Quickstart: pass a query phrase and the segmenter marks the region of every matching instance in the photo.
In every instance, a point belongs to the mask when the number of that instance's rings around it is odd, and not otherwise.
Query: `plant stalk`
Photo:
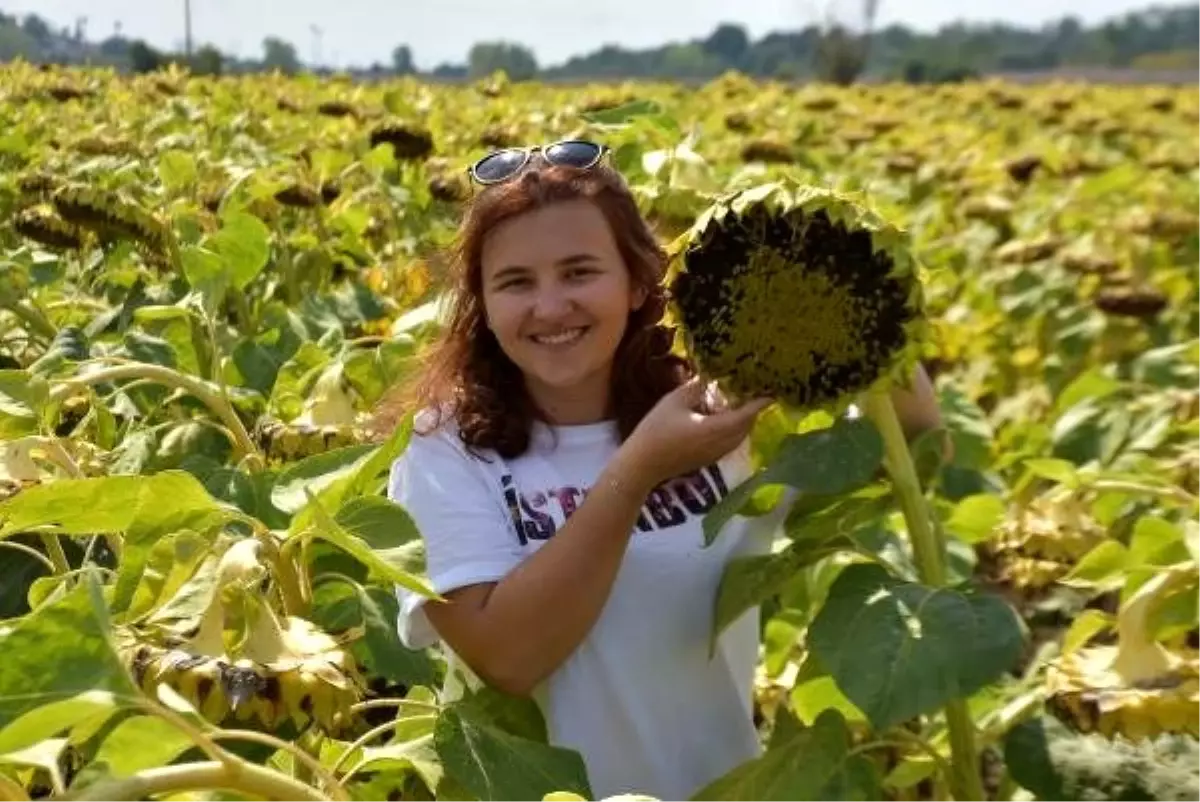
[[[40,537],[46,549],[50,560],[53,564],[55,568],[55,574],[60,575],[69,573],[72,569],[60,542],[56,534],[43,532]]]
[[[104,368],[91,373],[72,377],[52,390],[51,400],[61,400],[80,386],[130,379],[147,379],[191,393],[218,416],[234,436],[234,445],[239,457],[258,454],[258,450],[229,401],[211,390],[198,380],[172,369],[150,363],[133,363]]]
[[[240,760],[233,769],[225,763],[211,761],[153,768],[140,771],[128,777],[104,779],[61,797],[70,800],[132,800],[145,799],[160,795],[196,790],[222,789],[239,792],[254,797],[273,800],[309,800],[323,802],[328,799],[313,788],[280,773]]]
[[[868,392],[863,399],[863,412],[877,426],[884,443],[886,468],[893,481],[894,490],[905,518],[919,576],[922,583],[935,588],[944,587],[946,579],[944,545],[931,523],[929,512],[910,452],[889,391],[885,390]],[[974,727],[965,699],[956,699],[946,703],[945,712],[951,749],[953,777],[949,778],[955,797],[962,800],[982,800],[986,798],[979,772]]]
[[[32,330],[43,337],[52,340],[58,333],[57,329],[36,306],[27,300],[21,300],[11,304],[5,304],[4,306],[27,325]]]

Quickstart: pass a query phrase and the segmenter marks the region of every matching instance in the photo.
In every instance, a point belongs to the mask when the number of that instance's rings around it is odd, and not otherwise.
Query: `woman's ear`
[[[648,293],[646,289],[642,286],[638,286],[633,289],[632,293],[631,310],[635,311],[639,310],[643,306],[647,299]]]

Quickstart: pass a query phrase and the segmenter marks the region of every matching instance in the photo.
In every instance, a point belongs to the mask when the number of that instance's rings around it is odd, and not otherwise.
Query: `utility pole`
[[[319,68],[321,60],[321,46],[323,31],[320,27],[315,24],[310,24],[310,31],[313,36],[312,66],[314,70]]]
[[[190,59],[192,55],[192,31],[191,8],[190,0],[184,0],[185,28],[185,54]]]

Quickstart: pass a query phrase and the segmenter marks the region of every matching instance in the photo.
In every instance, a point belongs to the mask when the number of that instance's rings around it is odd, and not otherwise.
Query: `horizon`
[[[288,5],[296,14],[282,15],[283,2],[244,3],[239,0],[191,0],[193,49],[209,44],[238,59],[256,59],[262,56],[262,39],[271,35],[291,43],[305,65],[334,68],[364,68],[373,63],[390,64],[392,48],[407,44],[417,69],[428,72],[440,64],[465,64],[470,47],[476,42],[503,41],[518,43],[534,52],[539,68],[550,68],[613,44],[628,49],[646,49],[703,38],[723,22],[742,26],[754,41],[771,32],[795,31],[825,19],[823,9],[838,8],[832,18],[854,25],[862,19],[860,0],[830,0],[825,6],[812,0],[742,0],[735,15],[727,0],[662,0],[652,5],[636,0],[610,0],[602,7],[588,6],[570,14],[553,13],[557,6],[544,0],[510,0],[503,17],[481,0],[444,0],[428,7],[405,36],[396,25],[407,9],[379,0],[344,0],[336,5],[318,0],[293,0]],[[963,15],[960,0],[909,0],[901,4],[880,1],[876,29],[899,23],[926,34],[953,23],[972,25],[1006,24],[1035,28],[1072,16],[1088,26],[1133,12],[1174,4],[1127,0],[978,0],[969,16]],[[0,11],[19,18],[36,13],[57,30],[74,27],[77,18],[86,17],[85,38],[96,43],[114,34],[120,22],[122,35],[167,50],[183,50],[184,0],[0,0]],[[642,23],[633,30],[631,19]]]

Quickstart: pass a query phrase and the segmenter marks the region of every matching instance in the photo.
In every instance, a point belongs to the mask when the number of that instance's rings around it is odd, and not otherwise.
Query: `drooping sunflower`
[[[1153,638],[1151,624],[1154,609],[1172,592],[1186,586],[1195,573],[1194,562],[1161,570],[1123,602],[1116,621],[1117,639],[1116,645],[1097,645],[1070,652],[1051,662],[1046,671],[1049,710],[1077,732],[1098,732],[1110,737],[1117,734],[1134,741],[1169,733],[1200,735],[1200,656],[1195,649],[1168,646]]]
[[[44,204],[23,209],[14,216],[13,226],[16,231],[23,236],[45,246],[58,249],[68,250],[81,248],[84,242],[83,232],[80,228],[58,216],[51,207]]]
[[[800,408],[841,408],[882,380],[906,381],[929,331],[923,315],[923,295],[915,263],[904,243],[905,235],[856,197],[786,179],[721,196],[672,247],[674,258],[668,279],[672,318],[680,337],[676,345],[695,359],[702,373],[737,397],[767,396]]]
[[[211,559],[200,568],[212,572],[212,595],[194,628],[178,629],[189,622],[164,618],[155,624],[119,628],[116,634],[119,653],[141,689],[153,696],[160,685],[169,685],[212,723],[252,722],[270,731],[289,723],[301,729],[312,722],[328,733],[337,733],[352,725],[352,706],[361,699],[366,684],[346,642],[328,635],[311,621],[279,612],[268,589],[276,578],[258,540],[250,537],[227,547],[213,568]]]

